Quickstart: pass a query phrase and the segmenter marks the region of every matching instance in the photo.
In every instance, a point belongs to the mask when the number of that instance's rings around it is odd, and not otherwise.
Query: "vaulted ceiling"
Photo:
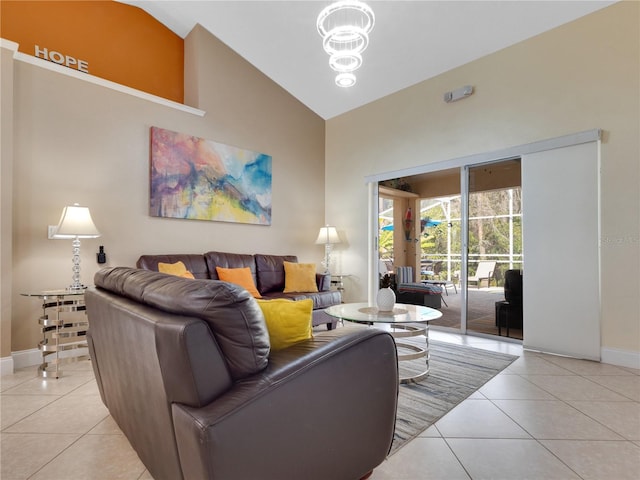
[[[330,1],[286,1],[136,0],[118,0],[124,3],[139,6],[176,33],[184,38],[197,23],[201,25],[321,117],[328,119],[415,84],[615,3],[611,1],[582,0],[562,1],[528,1],[522,0],[500,1],[366,1],[375,11],[376,23],[370,35],[370,44],[363,54],[363,65],[357,72],[357,84],[349,89],[335,86],[334,77],[315,24],[318,14]],[[452,84],[451,89],[462,86]]]

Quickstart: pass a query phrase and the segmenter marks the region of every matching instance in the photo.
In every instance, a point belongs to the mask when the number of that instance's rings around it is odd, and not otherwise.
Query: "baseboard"
[[[42,352],[36,348],[34,349],[12,352],[13,364],[14,369],[18,369],[28,367],[39,365],[43,362]],[[61,358],[74,357],[82,355],[88,355],[88,347],[73,349],[59,352],[59,357]],[[48,358],[53,359],[53,357],[49,357]]]
[[[3,357],[5,358],[0,358],[0,376],[1,376],[14,373],[14,362],[13,357]]]
[[[38,365],[42,363],[42,352],[36,348],[27,350],[12,352],[13,361],[14,365],[14,369],[18,369]]]
[[[629,351],[612,348],[603,347],[601,350],[601,362],[604,363],[631,368],[640,369],[640,352],[636,351]]]

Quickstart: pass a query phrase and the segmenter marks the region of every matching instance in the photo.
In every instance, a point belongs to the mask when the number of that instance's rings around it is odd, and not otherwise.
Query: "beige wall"
[[[349,300],[365,300],[367,268],[367,191],[364,180],[366,176],[487,152],[596,128],[604,129],[601,178],[602,256],[602,347],[640,353],[640,240],[640,160],[640,3],[621,2],[593,14],[389,96],[327,122],[326,161],[326,179],[327,217],[346,232],[351,247],[342,254],[343,271],[354,275],[347,286]],[[467,84],[475,85],[475,93],[467,99],[449,104],[442,102],[443,93]],[[561,296],[562,282],[581,272],[567,272],[567,278],[550,281],[549,289]]]
[[[593,128],[605,129],[602,151],[602,344],[610,348],[640,352],[639,162],[640,4],[626,1],[402,91],[325,123],[202,29],[195,30],[185,41],[185,102],[208,111],[202,118],[13,60],[13,86],[6,82],[6,51],[2,51],[2,182],[0,193],[2,224],[0,290],[2,303],[0,359],[20,350],[33,349],[40,337],[36,327],[39,310],[32,300],[20,297],[19,292],[64,286],[71,280],[71,244],[65,240],[46,240],[46,225],[57,223],[63,206],[76,201],[89,206],[103,237],[83,242],[83,280],[89,283],[98,266],[94,260],[98,245],[105,245],[110,265],[132,265],[140,253],[189,252],[217,249],[241,252],[297,253],[303,261],[321,261],[324,249],[313,244],[318,226],[326,222],[336,225],[345,242],[335,247],[333,258],[341,272],[354,274],[347,280],[347,301],[366,299],[367,253],[367,196],[365,176],[503,148]],[[192,134],[228,144],[258,150],[273,156],[273,223],[271,227],[153,218],[148,216],[148,134],[152,125]],[[476,93],[461,102],[444,104],[442,93],[466,84],[474,84]],[[12,170],[13,196],[8,193],[5,175]],[[12,233],[5,224],[13,216]]]
[[[13,172],[13,94],[13,66],[12,53],[8,50],[0,49],[0,205],[0,358],[5,357],[11,350],[12,284],[12,212],[11,208],[13,188],[12,178]]]
[[[324,121],[206,32],[198,28],[187,38],[187,84],[198,91],[190,96],[207,115],[200,117],[15,60],[14,92],[2,90],[2,96],[14,101],[13,125],[2,126],[3,135],[13,127],[14,155],[5,157],[3,136],[2,172],[4,185],[5,166],[13,166],[13,204],[6,204],[2,188],[2,219],[13,213],[13,274],[11,302],[10,348],[6,337],[8,319],[4,315],[5,289],[3,281],[2,359],[14,352],[36,348],[39,338],[37,319],[40,313],[37,301],[19,296],[21,292],[62,287],[71,283],[71,241],[46,239],[47,225],[56,225],[63,207],[74,202],[89,206],[102,237],[82,241],[82,280],[88,284],[99,267],[95,255],[99,245],[105,245],[109,266],[134,264],[140,254],[194,252],[214,250],[248,253],[298,254],[301,261],[320,263],[324,247],[314,244],[318,228],[324,224]],[[148,216],[149,176],[149,128],[153,125],[272,155],[273,179],[272,226],[156,218]],[[5,256],[5,229],[3,223],[3,277],[8,260]]]

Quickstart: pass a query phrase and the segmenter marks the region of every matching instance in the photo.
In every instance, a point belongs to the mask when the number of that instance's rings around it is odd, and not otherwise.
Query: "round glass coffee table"
[[[379,311],[378,308],[367,303],[346,303],[329,307],[324,311],[329,315],[339,319],[372,326],[377,325],[390,327],[390,332],[396,341],[396,345],[399,350],[409,350],[411,353],[398,353],[398,361],[406,361],[425,358],[426,368],[414,374],[400,377],[400,383],[407,383],[417,382],[429,375],[429,327],[428,322],[442,317],[442,313],[438,310],[422,306],[403,304],[395,304],[392,312]],[[419,336],[424,335],[426,339],[424,346],[398,341],[397,339]]]

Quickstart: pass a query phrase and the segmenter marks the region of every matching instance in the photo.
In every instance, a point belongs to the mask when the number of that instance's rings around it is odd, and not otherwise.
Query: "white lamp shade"
[[[71,238],[75,237],[84,238],[96,238],[100,236],[100,233],[97,229],[91,217],[90,212],[88,207],[81,206],[77,204],[64,207],[54,238]]]
[[[326,226],[321,228],[319,232],[318,236],[315,242],[317,244],[335,244],[340,243],[340,239],[335,227],[326,225]]]

